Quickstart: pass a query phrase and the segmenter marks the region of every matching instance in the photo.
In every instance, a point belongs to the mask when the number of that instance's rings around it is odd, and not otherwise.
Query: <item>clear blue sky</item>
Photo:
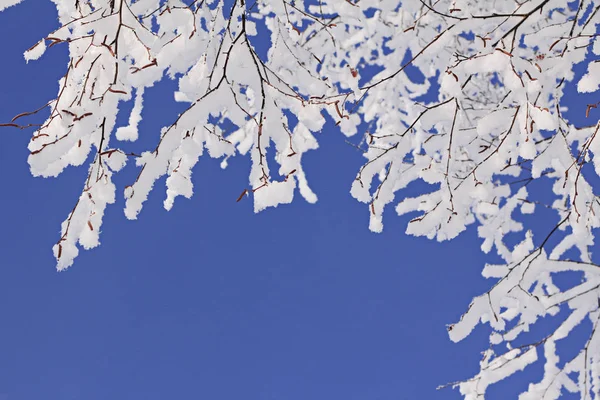
[[[117,203],[107,210],[99,249],[82,252],[71,269],[57,274],[50,247],[58,240],[60,225],[78,198],[87,168],[70,168],[57,179],[32,178],[28,171],[26,148],[31,132],[1,128],[0,163],[0,400],[76,399],[347,400],[459,399],[457,390],[435,391],[437,385],[472,376],[487,342],[487,327],[480,328],[463,343],[453,344],[447,337],[445,324],[455,322],[474,296],[489,288],[480,273],[484,260],[473,228],[452,242],[440,244],[403,235],[407,218],[398,218],[389,209],[383,235],[368,232],[368,210],[349,196],[349,187],[362,160],[357,150],[345,143],[342,135],[330,128],[319,135],[321,149],[305,156],[305,169],[320,202],[311,206],[299,197],[293,204],[254,215],[250,200],[234,202],[247,183],[248,159],[237,157],[224,172],[214,159],[202,159],[194,171],[195,196],[190,200],[178,198],[172,212],[163,210],[164,180],[158,182],[138,221],[125,220],[121,188]],[[0,122],[7,122],[17,113],[35,109],[57,95],[57,81],[66,68],[66,48],[57,45],[38,61],[26,65],[21,53],[56,27],[56,12],[50,1],[29,0],[0,14],[1,62],[0,67]],[[160,127],[172,121],[180,106],[172,102],[173,81],[147,92],[141,128],[141,143],[125,147],[138,150],[151,147],[157,140]],[[490,399],[514,399],[531,376],[540,376],[540,365],[490,390]],[[116,178],[120,188],[130,183],[137,169],[131,164]]]

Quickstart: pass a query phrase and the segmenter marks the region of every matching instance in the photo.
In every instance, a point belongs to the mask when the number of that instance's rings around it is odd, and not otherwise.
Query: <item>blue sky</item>
[[[57,274],[50,248],[59,237],[59,227],[79,195],[87,169],[70,168],[56,179],[33,178],[28,171],[26,148],[31,131],[1,129],[0,172],[3,187],[0,208],[0,400],[68,399],[355,400],[459,399],[457,390],[434,390],[437,385],[472,376],[487,342],[487,327],[480,328],[463,343],[453,344],[447,337],[445,325],[456,321],[474,296],[486,290],[491,283],[479,277],[484,258],[473,228],[452,242],[442,244],[403,235],[407,219],[395,217],[389,209],[383,234],[369,233],[367,208],[350,197],[349,187],[363,159],[331,126],[319,135],[320,149],[305,155],[304,167],[320,202],[311,206],[299,197],[293,204],[254,215],[250,199],[234,202],[247,183],[249,160],[238,156],[222,171],[217,160],[202,159],[194,171],[195,196],[190,200],[178,198],[172,212],[163,210],[164,179],[154,189],[137,222],[125,220],[122,196],[107,211],[99,249],[82,252],[71,269]],[[55,8],[49,1],[29,0],[0,14],[3,62],[0,67],[0,122],[6,122],[19,112],[33,110],[56,96],[58,78],[65,72],[66,48],[56,45],[38,61],[26,65],[21,53],[56,27]],[[157,142],[160,127],[172,120],[182,105],[172,102],[173,81],[147,91],[139,144],[129,145],[131,149],[148,148]],[[489,399],[515,398],[531,376],[539,376],[539,365],[491,389]],[[121,188],[132,181],[137,169],[131,164],[115,179]]]

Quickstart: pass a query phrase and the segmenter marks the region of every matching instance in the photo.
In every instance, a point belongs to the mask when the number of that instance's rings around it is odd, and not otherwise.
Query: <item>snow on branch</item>
[[[372,231],[382,231],[385,207],[394,201],[397,214],[412,214],[406,233],[440,241],[451,239],[475,224],[485,253],[495,251],[504,264],[485,266],[484,276],[497,281],[490,290],[474,300],[459,322],[448,328],[452,341],[464,340],[480,322],[490,324],[490,345],[474,378],[456,384],[467,400],[484,398],[487,387],[539,361],[544,351],[544,377],[521,395],[522,399],[556,399],[563,390],[600,400],[599,318],[600,270],[590,252],[600,220],[600,201],[593,183],[600,175],[598,122],[589,117],[598,104],[564,105],[564,88],[572,84],[581,93],[597,91],[600,86],[599,2],[595,0],[565,1],[383,0],[260,0],[248,3],[242,0],[93,0],[87,1],[55,0],[62,26],[24,52],[26,60],[36,60],[54,45],[68,46],[70,58],[56,98],[33,114],[47,108],[51,114],[31,138],[29,162],[34,176],[57,176],[67,167],[91,161],[81,195],[64,223],[54,253],[60,270],[71,266],[80,246],[87,249],[98,245],[103,213],[117,193],[111,178],[132,158],[140,169],[137,178],[124,189],[127,218],[136,219],[157,179],[167,175],[165,209],[172,209],[177,196],[193,196],[192,170],[202,155],[223,159],[223,167],[235,154],[250,155],[249,185],[237,200],[252,196],[255,212],[292,201],[296,190],[309,202],[317,201],[302,167],[303,154],[318,147],[314,134],[322,130],[329,116],[347,137],[361,133],[365,160],[350,188],[352,196],[366,204]],[[119,149],[118,141],[137,141],[146,90],[166,76],[179,81],[175,99],[189,106],[163,130],[154,149],[134,154]],[[589,339],[576,357],[560,364],[555,345],[585,320],[590,322]],[[543,318],[555,318],[562,311],[570,314],[548,336],[527,342],[528,328]],[[526,216],[542,210],[553,212],[557,223],[549,233],[527,225]],[[114,128],[121,103],[135,99],[127,127]],[[568,106],[585,108],[588,126],[577,126],[567,118]],[[557,277],[568,271],[582,275],[581,283],[567,288],[556,284]],[[401,191],[413,182],[423,182],[421,194],[408,199]],[[1,125],[22,128],[32,126],[21,122],[33,113],[24,113]],[[578,79],[573,71],[581,63],[587,71]],[[0,9],[17,2],[0,2]]]

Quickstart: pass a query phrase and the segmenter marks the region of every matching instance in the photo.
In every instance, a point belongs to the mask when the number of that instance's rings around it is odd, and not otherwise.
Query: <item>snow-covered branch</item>
[[[91,159],[81,195],[62,227],[62,235],[53,249],[60,270],[69,267],[78,253],[78,244],[88,249],[97,245],[105,207],[114,202],[117,190],[111,179],[132,158],[140,169],[137,178],[124,188],[127,218],[136,219],[157,179],[167,175],[165,209],[172,208],[176,197],[193,195],[192,170],[202,155],[222,159],[223,168],[235,154],[250,154],[249,184],[237,201],[252,196],[255,212],[292,201],[296,188],[309,203],[317,201],[302,166],[302,154],[319,146],[313,134],[322,130],[328,116],[346,136],[362,135],[357,146],[364,150],[365,161],[350,188],[352,196],[366,204],[372,231],[382,231],[385,206],[396,201],[397,214],[413,213],[406,233],[440,241],[454,238],[470,225],[476,225],[484,253],[495,251],[504,264],[485,266],[484,275],[497,281],[490,290],[474,300],[459,322],[449,328],[451,340],[463,340],[480,323],[489,323],[491,348],[485,352],[478,375],[457,385],[466,399],[484,398],[487,387],[537,361],[543,348],[545,377],[520,396],[524,399],[556,399],[563,390],[579,393],[582,398],[600,398],[599,320],[600,270],[590,252],[600,220],[600,203],[594,183],[600,176],[598,122],[590,116],[598,104],[568,105],[563,102],[565,86],[574,85],[581,94],[600,89],[599,3],[595,0],[567,2],[556,0],[496,1],[452,0],[293,0],[246,2],[242,0],[183,1],[179,0],[55,0],[61,26],[24,53],[27,60],[35,60],[54,45],[68,45],[70,58],[56,98],[41,109],[51,113],[31,138],[29,161],[33,175],[56,176],[69,166],[78,166]],[[154,150],[131,154],[112,143],[137,140],[146,90],[166,76],[179,81],[175,99],[189,106],[163,130]],[[567,337],[574,327],[589,319],[589,339],[575,358],[560,364],[555,343]],[[548,335],[528,342],[528,328],[542,318],[555,318],[564,309],[570,314]],[[541,209],[553,212],[557,223],[548,233],[527,224],[527,216]],[[568,106],[583,107],[590,123],[582,128],[569,119]],[[114,127],[121,103],[134,101],[127,127]],[[580,284],[566,288],[556,284],[557,277],[568,271],[582,275]],[[28,112],[0,125],[26,129]],[[422,193],[409,199],[401,191],[417,181]],[[577,79],[573,67],[583,63],[586,73]],[[17,2],[0,3],[0,10]]]

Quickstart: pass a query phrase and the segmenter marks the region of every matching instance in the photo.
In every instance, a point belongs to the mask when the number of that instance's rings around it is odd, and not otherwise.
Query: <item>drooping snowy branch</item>
[[[498,280],[488,292],[476,298],[459,322],[449,328],[452,340],[463,340],[480,323],[490,323],[490,344],[475,378],[456,384],[467,399],[484,398],[487,387],[537,362],[543,349],[545,361],[543,379],[521,395],[523,399],[556,399],[564,389],[588,398],[600,398],[600,367],[597,326],[599,316],[600,270],[591,256],[595,228],[600,227],[600,203],[593,182],[600,174],[598,122],[591,119],[588,127],[575,126],[567,117],[563,96],[564,88],[574,84],[581,93],[597,91],[600,86],[598,25],[600,5],[596,0],[581,0],[569,4],[556,0],[499,1],[447,0],[345,0],[212,1],[150,0],[55,0],[62,26],[25,52],[26,60],[36,60],[52,45],[68,44],[70,60],[57,97],[46,105],[51,114],[31,139],[29,161],[33,175],[56,176],[66,167],[81,165],[93,154],[81,195],[62,227],[62,235],[53,250],[61,270],[71,265],[78,252],[78,244],[88,249],[97,245],[105,207],[115,201],[116,188],[111,179],[132,157],[139,168],[137,179],[125,188],[127,218],[136,219],[156,180],[167,175],[165,209],[171,209],[177,196],[192,196],[191,171],[203,154],[226,161],[237,154],[250,154],[249,186],[239,197],[252,196],[255,212],[292,201],[296,187],[308,202],[317,201],[302,167],[302,154],[319,146],[313,134],[323,129],[328,114],[346,136],[361,134],[365,160],[349,190],[354,197],[368,206],[371,231],[382,231],[385,206],[396,201],[397,214],[418,213],[408,224],[407,233],[441,241],[454,238],[470,225],[476,225],[484,253],[495,251],[505,264],[485,266],[484,276]],[[126,153],[112,142],[137,140],[146,90],[165,76],[179,80],[175,100],[189,104],[176,120],[164,127],[155,149],[137,154]],[[555,345],[586,319],[591,322],[589,339],[575,358],[560,364]],[[544,337],[527,343],[528,328],[541,318],[556,317],[561,309],[570,313],[559,327]],[[524,217],[541,209],[553,211],[557,222],[549,233],[525,225]],[[120,103],[134,99],[128,125],[114,129]],[[556,277],[567,271],[581,273],[581,283],[565,289],[556,284]],[[401,191],[413,182],[423,182],[421,196],[406,198]],[[574,66],[583,62],[587,70],[583,77],[575,79]],[[24,114],[3,125],[19,127]],[[409,68],[420,73],[421,80],[410,76]],[[258,43],[267,48],[266,58],[258,49]],[[520,236],[516,245],[506,238]],[[587,105],[587,115],[598,103]],[[276,166],[266,156],[273,153]]]

